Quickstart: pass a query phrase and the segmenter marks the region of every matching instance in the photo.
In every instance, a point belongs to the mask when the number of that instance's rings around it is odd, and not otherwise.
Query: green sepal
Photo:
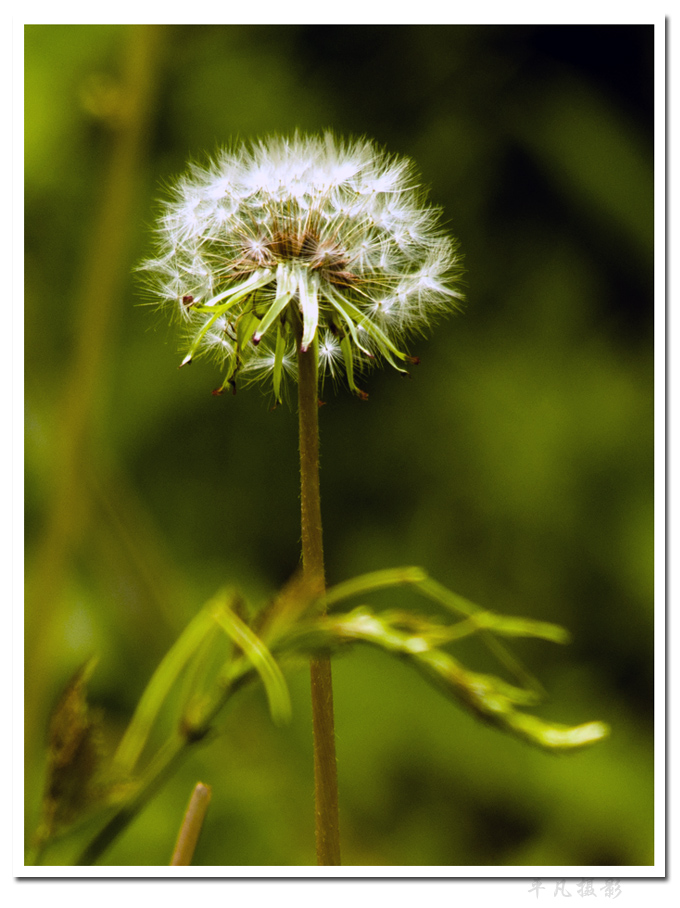
[[[350,339],[348,335],[345,335],[340,342],[341,350],[345,364],[347,380],[350,389],[353,393],[360,394],[359,390],[356,386],[354,380],[354,367],[352,347]]]
[[[281,403],[281,386],[283,375],[283,360],[285,352],[286,343],[284,335],[284,328],[279,320],[277,327],[277,332],[273,373],[273,384],[274,394],[277,401]]]
[[[390,355],[390,351],[401,360],[407,360],[407,355],[398,349],[385,333],[366,316],[360,309],[338,294],[333,294],[332,301],[335,307],[348,318],[354,321],[356,325],[364,329],[372,338],[378,346],[382,354],[396,370],[403,372],[407,371],[395,363]]]
[[[369,358],[374,358],[374,355],[363,345],[359,339],[357,329],[350,315],[346,312],[342,306],[342,300],[339,294],[330,293],[329,297],[337,312],[341,318],[341,322],[346,325],[357,347]]]
[[[271,281],[273,277],[269,272],[257,278],[257,275],[241,284],[227,290],[212,299],[211,304],[193,308],[196,313],[212,313],[211,317],[205,322],[194,337],[190,349],[180,365],[188,364],[193,358],[204,337],[217,320],[221,316],[245,297],[254,292]],[[227,297],[232,297],[219,306],[211,305]]]
[[[253,335],[255,327],[259,324],[259,319],[252,309],[241,314],[236,321],[235,328],[236,326],[237,346],[238,350],[242,352],[250,341]]]
[[[262,319],[257,330],[253,336],[253,342],[257,344],[268,330],[274,321],[286,307],[290,301],[292,294],[288,293],[283,293],[277,297]]]
[[[309,275],[305,269],[301,269],[298,285],[299,289],[299,298],[303,319],[303,330],[301,342],[301,347],[304,352],[310,347],[317,332],[319,317],[318,288],[316,278]]]
[[[220,314],[226,311],[238,301],[249,294],[271,282],[273,275],[271,272],[257,272],[242,283],[231,287],[221,293],[210,299],[207,303],[194,305],[193,312],[214,312],[216,311]],[[215,308],[216,304],[221,302],[224,298],[229,301]]]
[[[277,270],[277,290],[275,298],[273,302],[262,319],[257,330],[253,336],[253,342],[257,344],[291,300],[295,289],[294,282],[290,273],[283,268],[283,266],[279,266]]]
[[[221,311],[217,311],[205,322],[197,334],[194,336],[192,344],[188,352],[182,361],[180,367],[189,363],[193,358],[201,342],[209,330],[215,323],[222,313]]]

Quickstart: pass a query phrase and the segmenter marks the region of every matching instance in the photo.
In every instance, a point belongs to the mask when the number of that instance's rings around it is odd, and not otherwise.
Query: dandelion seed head
[[[318,350],[320,371],[334,379],[343,376],[356,393],[355,374],[382,360],[401,370],[409,358],[402,348],[409,335],[424,333],[436,317],[457,308],[462,297],[457,285],[461,269],[454,242],[441,227],[439,210],[428,203],[410,159],[387,154],[368,139],[344,141],[329,133],[318,136],[275,137],[247,146],[222,150],[205,166],[195,164],[176,182],[156,227],[157,253],[141,266],[154,297],[179,312],[190,346],[185,362],[205,352],[217,358],[226,370],[225,385],[239,378],[272,378],[277,396],[284,377],[296,375],[297,348]]]

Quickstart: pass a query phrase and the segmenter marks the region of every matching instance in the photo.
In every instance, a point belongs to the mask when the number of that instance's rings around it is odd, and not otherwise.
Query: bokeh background
[[[621,26],[293,26],[27,26],[25,33],[25,342],[26,724],[27,838],[35,828],[44,776],[47,717],[68,677],[93,653],[100,658],[90,689],[113,747],[154,668],[190,617],[226,581],[257,602],[266,600],[293,572],[299,560],[297,430],[294,410],[270,407],[258,389],[216,399],[210,392],[221,380],[209,362],[178,371],[181,350],[174,330],[145,301],[132,270],[150,251],[150,227],[165,183],[224,142],[298,129],[370,136],[393,151],[413,157],[466,257],[467,308],[411,350],[422,360],[409,381],[389,370],[369,377],[367,403],[327,386],[321,411],[323,508],[328,582],[384,567],[419,563],[446,586],[491,609],[563,623],[575,636],[566,649],[536,641],[515,648],[552,694],[539,714],[572,724],[599,718],[612,724],[612,737],[589,752],[550,757],[473,721],[406,667],[377,652],[357,649],[334,662],[344,863],[354,865],[641,865],[653,863],[653,28]],[[105,857],[112,865],[167,864],[189,792],[198,779],[213,786],[213,800],[194,863],[208,865],[306,865],[314,862],[312,758],[308,680],[304,671],[290,676],[295,718],[289,728],[274,729],[258,688],[240,694],[226,717],[226,734],[195,754]],[[71,863],[91,831],[84,828],[51,848],[46,863]],[[464,654],[470,668],[493,667],[480,648]],[[388,603],[411,607],[415,598],[402,591]]]

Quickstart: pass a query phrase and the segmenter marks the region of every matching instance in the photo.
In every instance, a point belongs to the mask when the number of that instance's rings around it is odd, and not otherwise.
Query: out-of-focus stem
[[[179,833],[170,864],[172,866],[190,866],[212,794],[211,787],[198,782],[193,790]]]
[[[76,863],[79,866],[93,865],[115,840],[128,826],[184,758],[189,750],[186,739],[177,737],[169,740],[164,747],[155,757],[136,793],[128,802],[119,809],[92,841],[88,844]]]
[[[39,724],[46,708],[45,682],[50,675],[45,670],[56,627],[61,617],[59,602],[70,554],[84,527],[88,508],[82,480],[91,420],[95,409],[103,359],[109,344],[114,312],[118,303],[118,292],[126,271],[126,244],[129,238],[136,180],[155,87],[162,26],[129,26],[127,56],[121,78],[120,109],[112,128],[112,144],[109,168],[104,178],[98,219],[93,228],[76,308],[77,325],[76,346],[71,357],[71,368],[58,412],[51,500],[43,536],[32,559],[35,571],[26,584],[26,659],[25,718],[27,755],[33,742],[42,735]]]

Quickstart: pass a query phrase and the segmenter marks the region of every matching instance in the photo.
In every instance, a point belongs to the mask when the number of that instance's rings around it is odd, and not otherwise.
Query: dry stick
[[[318,381],[317,345],[313,345],[305,352],[298,348],[299,383],[298,387],[301,484],[302,561],[304,574],[310,593],[321,596],[325,587],[319,478]],[[314,744],[316,842],[317,864],[322,865],[340,865],[337,770],[336,763],[331,666],[329,656],[323,655],[312,659],[310,667]]]
[[[190,865],[212,795],[211,787],[198,782],[193,790],[180,830],[170,864],[172,866],[186,866]]]

